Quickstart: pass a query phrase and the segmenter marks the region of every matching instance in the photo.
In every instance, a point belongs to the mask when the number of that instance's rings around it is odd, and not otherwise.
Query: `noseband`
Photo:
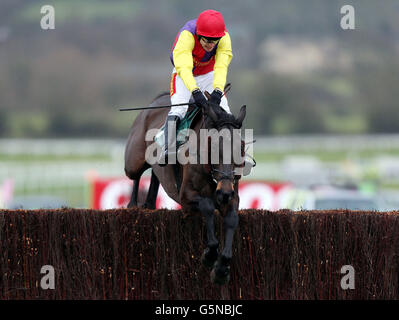
[[[216,184],[221,181],[223,180],[227,180],[231,182],[238,178],[234,175],[234,170],[229,172],[225,172],[214,168],[212,164],[210,164],[205,166],[205,168],[208,167],[208,172],[212,179]],[[219,120],[215,122],[214,121],[215,129],[219,131],[224,127],[228,126],[232,127],[236,129],[241,129],[241,125],[238,124],[232,121],[226,120]],[[219,179],[215,179],[215,174],[220,174],[221,176]],[[203,117],[203,125],[205,119]]]
[[[214,182],[217,183],[223,180],[228,180],[232,182],[233,181],[235,177],[234,176],[234,172],[232,171],[228,173],[220,170],[215,169],[211,164],[210,174]],[[217,173],[221,174],[221,178],[217,179],[216,179],[214,175],[216,173]]]

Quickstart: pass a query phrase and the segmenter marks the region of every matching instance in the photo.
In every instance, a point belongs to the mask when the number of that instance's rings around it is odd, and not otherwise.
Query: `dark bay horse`
[[[218,142],[219,149],[218,162],[203,164],[199,159],[204,152],[210,157],[211,149],[208,144],[207,150],[201,150],[199,129],[213,129],[219,132],[223,130],[231,132],[235,129],[240,129],[246,114],[246,106],[242,107],[237,118],[233,115],[226,113],[220,106],[209,106],[199,112],[193,121],[191,128],[196,134],[197,144],[196,163],[179,164],[175,165],[169,164],[163,167],[155,163],[149,164],[146,160],[145,151],[154,141],[146,141],[146,132],[151,129],[160,129],[164,123],[170,108],[156,109],[148,109],[141,112],[134,121],[125,150],[125,172],[128,177],[133,180],[133,189],[131,199],[128,207],[137,206],[138,187],[140,178],[144,171],[152,167],[151,182],[144,208],[155,208],[155,201],[160,183],[171,198],[181,205],[184,214],[202,214],[205,219],[207,231],[207,247],[204,251],[201,260],[204,265],[211,269],[211,278],[214,283],[221,284],[228,283],[230,276],[230,264],[232,257],[232,248],[234,232],[238,224],[238,207],[239,203],[238,190],[238,183],[241,176],[237,173],[236,168],[241,166],[235,164],[232,151],[230,162],[223,161],[222,141]],[[224,218],[225,241],[223,250],[219,253],[219,243],[215,234],[214,215],[218,210]],[[148,107],[153,107],[170,104],[169,94],[165,93],[158,96]],[[243,141],[231,139],[231,150],[238,148],[243,155]],[[191,104],[189,108],[195,107]]]

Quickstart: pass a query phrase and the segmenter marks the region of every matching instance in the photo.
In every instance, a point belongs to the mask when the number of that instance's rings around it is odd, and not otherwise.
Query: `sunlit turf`
[[[314,157],[321,161],[326,162],[352,160],[370,160],[373,158],[383,156],[399,156],[399,149],[391,149],[393,150],[375,151],[377,150],[354,151],[311,151],[273,152],[269,152],[264,150],[260,151],[254,151],[254,157],[257,162],[278,162],[292,156],[305,157]],[[113,161],[112,154],[92,154],[88,155],[76,154],[61,155],[53,154],[4,154],[0,153],[0,161],[25,162],[72,161]]]
[[[66,202],[68,207],[81,208],[86,208],[90,207],[91,199],[90,200],[89,187],[88,182],[82,180],[82,184],[77,184],[73,186],[67,187],[43,187],[36,189],[16,188],[14,191],[16,197],[20,197],[33,196],[43,195],[56,198]]]
[[[254,152],[255,159],[258,164],[265,163],[274,163],[283,161],[293,156],[298,157],[312,157],[323,162],[345,162],[343,161],[366,162],[371,161],[375,158],[381,156],[390,156],[399,157],[399,150],[392,149],[381,151],[372,150],[362,151],[315,151],[273,152],[269,152],[265,150]],[[65,200],[72,207],[90,207],[89,192],[89,184],[83,178],[81,182],[69,187],[61,186],[55,186],[36,189],[29,189],[29,186],[23,187],[16,185],[14,190],[15,196],[30,195],[35,195],[39,194],[58,197]],[[119,160],[113,159],[111,155],[104,154],[86,155],[77,154],[63,155],[55,155],[45,154],[41,155],[27,154],[23,154],[13,155],[0,153],[0,164],[17,163],[21,165],[44,162],[48,163],[55,162],[71,162],[88,161],[110,163],[116,161],[123,161],[123,157]],[[381,181],[377,184],[379,188],[384,188],[395,190],[399,189],[399,184],[391,183]]]
[[[280,162],[288,157],[295,156],[313,157],[321,161],[326,162],[332,162],[336,161],[338,162],[348,160],[357,160],[361,161],[365,160],[370,160],[373,158],[383,156],[399,156],[399,150],[391,149],[393,150],[378,151],[374,150],[356,151],[304,151],[282,152],[274,152],[260,151],[258,152],[254,151],[254,155],[255,159],[258,163],[263,162]]]

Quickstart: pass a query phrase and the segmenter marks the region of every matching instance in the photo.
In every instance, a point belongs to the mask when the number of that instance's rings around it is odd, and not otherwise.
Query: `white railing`
[[[382,134],[378,135],[298,135],[262,137],[256,137],[256,142],[254,146],[254,150],[267,150],[273,152],[279,151],[283,152],[298,151],[314,151],[318,150],[323,151],[342,151],[383,150],[399,149],[399,134]]]
[[[125,140],[101,140],[67,139],[54,140],[48,139],[39,140],[19,139],[0,139],[0,184],[7,178],[13,179],[16,193],[23,194],[45,193],[51,190],[74,198],[73,203],[83,206],[87,200],[87,195],[78,195],[85,192],[89,174],[96,174],[102,177],[119,177],[124,176],[124,156]],[[382,180],[393,182],[399,182],[399,158],[392,156],[384,156],[383,151],[394,149],[399,149],[399,135],[368,135],[366,136],[296,136],[274,137],[256,137],[257,141],[254,146],[254,153],[261,152],[284,152],[289,155],[280,162],[258,162],[251,175],[245,179],[254,179],[274,181],[279,180],[310,183],[325,182],[332,177],[338,177],[349,173],[344,170],[352,170],[349,174],[358,174],[372,166]],[[375,150],[381,150],[381,156],[358,163],[351,163],[355,168],[347,168],[345,164],[320,162],[317,158],[307,157],[289,157],[290,151],[308,151],[310,150],[344,151]],[[30,156],[56,156],[57,160],[43,160],[11,161],[6,159],[6,155],[33,158]],[[69,156],[77,156],[75,161],[61,160]],[[88,160],[84,157],[89,155],[93,160]]]
[[[276,136],[255,136],[256,142],[254,145],[254,152],[258,152],[268,151],[273,152],[280,151],[284,152],[297,151],[306,151],[315,150],[325,151],[376,150],[388,150],[395,149],[399,150],[399,134],[359,135],[298,135]],[[0,154],[16,155],[18,154],[47,155],[68,155],[72,154],[77,155],[110,155],[113,157],[123,157],[126,139],[0,139]]]

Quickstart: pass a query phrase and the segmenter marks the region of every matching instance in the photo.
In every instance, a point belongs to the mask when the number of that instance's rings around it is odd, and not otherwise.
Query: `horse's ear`
[[[205,110],[205,113],[215,122],[217,121],[218,117],[215,110],[213,108],[210,104],[207,104],[207,106]],[[205,91],[204,93],[207,99],[209,100],[211,96],[208,91]]]
[[[243,105],[240,110],[239,114],[237,118],[237,122],[240,126],[241,128],[242,124],[242,123],[246,115],[246,105]]]

